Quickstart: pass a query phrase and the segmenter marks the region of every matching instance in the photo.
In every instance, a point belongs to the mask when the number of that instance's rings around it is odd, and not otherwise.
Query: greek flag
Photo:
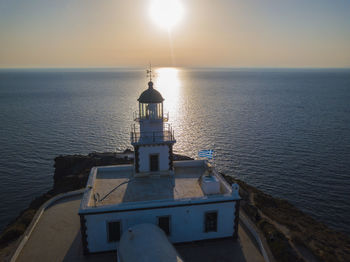
[[[212,159],[213,157],[213,155],[214,151],[212,150],[202,150],[198,152],[198,156],[200,157],[204,157],[208,159]]]

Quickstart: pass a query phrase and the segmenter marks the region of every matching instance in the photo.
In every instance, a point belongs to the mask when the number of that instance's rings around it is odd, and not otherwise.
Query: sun
[[[179,0],[153,0],[151,3],[150,10],[150,14],[153,21],[159,26],[168,30],[169,30],[174,26],[181,21],[182,17],[183,17],[184,11],[182,4]]]

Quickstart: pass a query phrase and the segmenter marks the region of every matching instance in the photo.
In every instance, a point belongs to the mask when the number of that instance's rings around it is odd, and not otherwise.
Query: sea
[[[307,69],[201,68],[156,68],[154,72],[154,83],[165,99],[164,106],[169,113],[169,121],[175,131],[176,142],[174,152],[198,158],[198,150],[214,149],[214,164],[219,171],[240,179],[276,197],[286,199],[305,212],[334,229],[350,234],[350,69]],[[138,107],[137,97],[147,88],[147,79],[145,70],[137,68],[60,69],[0,69],[0,232],[35,198],[50,189],[53,183],[54,159],[57,155],[76,154],[87,154],[91,152],[119,152],[131,147],[130,140],[130,129],[133,122],[133,113]]]

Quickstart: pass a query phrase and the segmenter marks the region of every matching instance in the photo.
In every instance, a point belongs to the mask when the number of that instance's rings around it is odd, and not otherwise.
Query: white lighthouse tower
[[[131,143],[134,147],[134,160],[135,158],[134,167],[135,176],[146,176],[154,174],[168,174],[173,172],[173,145],[176,141],[174,135],[171,125],[167,123],[169,114],[165,115],[163,109],[163,97],[158,91],[154,89],[152,79],[152,71],[151,69],[146,72],[148,72],[150,79],[148,83],[148,89],[143,92],[138,99],[139,105],[139,111],[134,113],[134,119],[137,123],[132,126],[131,137]]]

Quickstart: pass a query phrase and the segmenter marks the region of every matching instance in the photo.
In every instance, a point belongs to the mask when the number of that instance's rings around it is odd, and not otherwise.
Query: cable
[[[106,198],[118,188],[123,185],[133,181],[135,179],[130,179],[130,180],[123,182],[114,188],[101,199],[98,201],[101,202]]]

